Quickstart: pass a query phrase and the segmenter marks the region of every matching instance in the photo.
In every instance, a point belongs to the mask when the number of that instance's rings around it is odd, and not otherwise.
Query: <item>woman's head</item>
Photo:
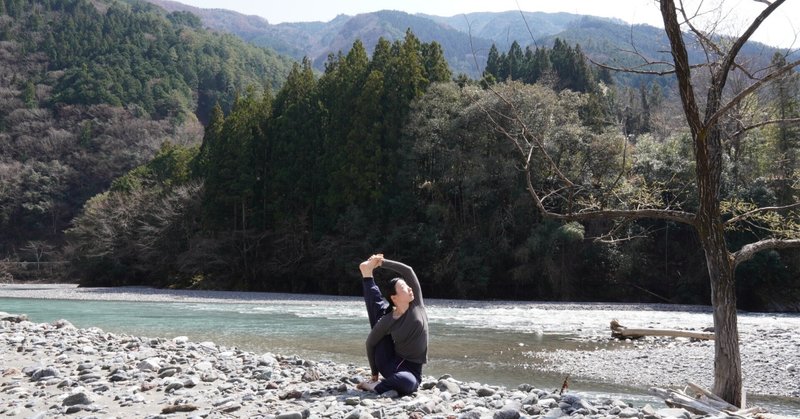
[[[389,281],[388,288],[387,287],[386,297],[390,305],[393,307],[400,305],[406,305],[414,300],[414,296],[413,291],[402,278],[396,277]]]

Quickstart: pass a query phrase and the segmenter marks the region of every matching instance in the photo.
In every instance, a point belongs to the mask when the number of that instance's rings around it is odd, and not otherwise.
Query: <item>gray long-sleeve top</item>
[[[376,344],[387,334],[391,334],[394,341],[396,354],[406,360],[425,365],[427,361],[428,337],[428,320],[421,289],[418,279],[412,268],[400,262],[384,259],[381,267],[395,271],[403,278],[413,291],[414,299],[410,304],[408,309],[404,314],[397,318],[390,312],[380,318],[369,334],[366,342],[367,354],[373,376],[378,374],[378,369],[375,362],[374,351]]]

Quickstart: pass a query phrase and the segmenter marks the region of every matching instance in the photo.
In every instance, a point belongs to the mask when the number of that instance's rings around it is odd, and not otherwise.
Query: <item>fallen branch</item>
[[[651,388],[650,392],[663,399],[666,405],[672,408],[681,408],[693,414],[711,415],[734,418],[780,419],[780,416],[766,414],[765,410],[757,406],[745,409],[741,409],[724,401],[710,391],[688,381],[686,390],[669,390],[660,388]],[[692,390],[695,394],[687,394],[687,390]]]
[[[703,340],[714,340],[715,336],[714,333],[706,332],[696,332],[683,330],[663,329],[650,329],[652,328],[640,329],[628,328],[622,325],[615,319],[611,321],[612,337],[619,339],[627,339],[625,338],[637,339],[646,336],[657,336],[680,337],[684,337]]]

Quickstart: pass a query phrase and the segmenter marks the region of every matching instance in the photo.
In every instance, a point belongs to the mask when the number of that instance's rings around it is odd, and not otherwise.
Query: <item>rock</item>
[[[160,366],[160,360],[157,358],[149,358],[140,362],[136,367],[141,371],[155,371],[159,370]]]
[[[88,395],[82,392],[80,392],[67,396],[62,402],[63,406],[88,405],[92,403],[92,402]]]
[[[655,413],[659,416],[666,419],[670,418],[691,419],[692,417],[691,413],[690,413],[684,409],[680,408],[663,408],[656,411]]]
[[[79,412],[83,410],[83,405],[73,405],[75,406],[70,406],[65,410],[65,414],[69,415],[72,414]]]
[[[397,391],[393,390],[390,390],[380,394],[380,397],[385,398],[395,398],[399,397],[399,393]]]
[[[304,419],[302,414],[299,412],[288,412],[290,413],[285,413],[275,416],[275,419]]]
[[[119,371],[114,373],[115,374],[108,378],[110,382],[116,382],[127,381],[129,378],[126,373],[122,371]]]
[[[164,391],[166,393],[172,392],[179,389],[183,388],[183,383],[179,382],[171,382],[171,383],[167,385]]]
[[[444,379],[440,380],[436,383],[436,387],[441,391],[446,391],[452,394],[459,394],[461,391],[460,386],[454,382],[449,380]]]
[[[483,397],[489,397],[494,395],[496,391],[492,389],[487,387],[480,387],[477,392],[478,396]]]
[[[560,408],[555,408],[550,410],[543,416],[546,418],[559,418],[566,415],[564,413]]]
[[[51,323],[55,328],[60,329],[65,329],[72,330],[76,329],[72,323],[67,320],[63,319],[59,319],[59,320],[54,321]]]
[[[320,378],[320,374],[318,370],[314,369],[309,369],[303,374],[302,378],[301,378],[303,382],[307,382],[318,381]]]
[[[53,367],[45,367],[47,368],[42,368],[35,371],[31,376],[31,381],[37,381],[55,377],[59,377],[60,373],[58,369]]]
[[[493,416],[493,419],[519,419],[520,415],[519,411],[511,409],[505,409],[495,413]]]

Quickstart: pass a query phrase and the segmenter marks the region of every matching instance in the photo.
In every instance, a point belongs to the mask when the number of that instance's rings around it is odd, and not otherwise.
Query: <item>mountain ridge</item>
[[[619,25],[625,23],[620,20],[560,12],[556,13],[511,11],[503,12],[480,12],[445,17],[423,14],[414,14],[393,10],[384,10],[354,15],[339,14],[329,22],[287,22],[272,24],[265,18],[219,9],[204,9],[169,0],[147,0],[169,11],[187,11],[198,15],[207,27],[214,30],[230,32],[253,44],[270,48],[299,60],[305,56],[311,59],[316,69],[323,70],[328,54],[347,53],[355,40],[360,38],[369,51],[380,36],[392,41],[402,38],[408,27],[424,42],[436,41],[441,44],[451,67],[455,73],[464,73],[475,78],[479,77],[484,67],[490,46],[494,43],[501,50],[507,49],[515,39],[524,45],[549,47],[555,37],[577,22],[587,17],[603,20]],[[529,43],[532,33],[535,41]]]

